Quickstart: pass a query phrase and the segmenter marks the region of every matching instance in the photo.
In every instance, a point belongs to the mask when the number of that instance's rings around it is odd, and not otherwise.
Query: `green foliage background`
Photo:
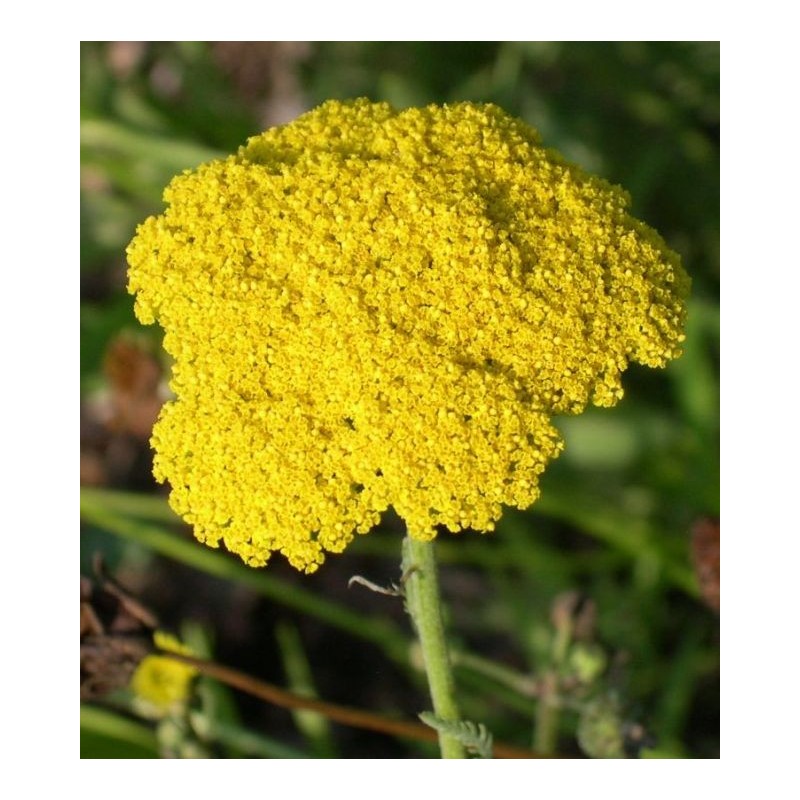
[[[666,757],[718,757],[719,738],[719,617],[702,604],[690,556],[690,529],[698,519],[719,514],[719,47],[717,43],[330,42],[320,43],[83,43],[81,50],[81,383],[85,409],[109,391],[103,358],[118,336],[133,336],[158,352],[160,331],[138,326],[125,287],[124,250],[138,222],[161,209],[161,190],[175,173],[236,149],[248,137],[326,99],[364,96],[402,106],[463,100],[494,102],[538,128],[545,142],[582,166],[624,186],[633,196],[633,212],[658,230],[682,257],[693,282],[685,355],[664,371],[628,370],[625,399],[618,407],[561,420],[567,450],[544,476],[541,501],[529,512],[507,512],[495,536],[445,537],[442,542],[443,580],[457,646],[525,674],[540,674],[552,657],[551,603],[560,592],[580,589],[597,607],[596,639],[610,665],[597,691],[620,702],[623,718],[644,723],[657,745],[644,753]],[[278,561],[259,573],[189,540],[147,475],[147,449],[143,443],[135,459],[100,471],[83,494],[82,572],[96,550],[159,614],[219,660],[269,680],[386,714],[413,717],[427,706],[424,690],[409,665],[405,644],[408,626],[398,602],[345,585],[353,573],[384,583],[398,578],[400,527],[391,517],[312,577],[299,576]],[[424,747],[299,719],[203,684],[193,711],[223,734],[201,737],[205,755],[407,757],[430,753]],[[535,703],[482,672],[463,668],[457,673],[467,715],[488,725],[497,739],[530,746]],[[141,756],[163,750],[163,739],[123,710],[87,706],[82,715],[84,757]],[[559,749],[574,755],[578,713],[562,714]]]

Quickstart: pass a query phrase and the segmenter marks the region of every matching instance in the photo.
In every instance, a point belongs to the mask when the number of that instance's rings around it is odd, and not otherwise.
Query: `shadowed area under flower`
[[[223,543],[255,567],[280,550],[299,570],[314,571],[328,552],[341,552],[355,532],[366,533],[392,505],[416,539],[432,538],[437,528],[491,530],[504,505],[526,508],[538,497],[538,476],[564,446],[550,416],[583,411],[588,402],[610,407],[622,396],[621,375],[630,360],[656,367],[679,355],[689,282],[677,258],[654,231],[629,216],[625,192],[583,172],[541,146],[536,131],[493,106],[466,103],[395,112],[389,105],[332,102],[250,140],[236,155],[176,177],[165,192],[166,212],[143,223],[129,249],[129,284],[141,322],[162,324],[165,348],[175,357],[171,386],[177,398],[164,407],[154,432],[155,473],[172,486],[171,503],[208,545]]]

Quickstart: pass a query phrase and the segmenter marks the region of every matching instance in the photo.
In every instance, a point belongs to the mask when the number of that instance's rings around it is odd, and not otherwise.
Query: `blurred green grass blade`
[[[243,585],[276,602],[307,614],[363,640],[369,641],[381,648],[392,660],[407,666],[408,639],[395,625],[385,620],[367,616],[341,606],[312,592],[227,557],[224,553],[183,538],[163,528],[126,518],[106,507],[103,502],[103,491],[81,489],[81,518],[113,534],[132,540],[163,555],[211,575]]]
[[[181,524],[180,518],[172,511],[165,497],[131,492],[89,488],[83,487],[81,491],[81,499],[97,505],[117,514],[143,520],[148,520],[173,524]]]
[[[85,119],[81,121],[80,136],[80,143],[86,154],[114,152],[135,160],[145,160],[151,164],[157,164],[166,171],[174,174],[186,169],[195,167],[202,163],[226,156],[227,154],[190,141],[182,141],[173,136],[163,136],[134,130],[127,126],[105,119]]]
[[[275,628],[275,634],[278,644],[289,689],[298,694],[313,698],[319,697],[315,687],[309,661],[307,657],[297,628],[288,621],[278,622]],[[314,711],[296,709],[291,712],[298,730],[302,733],[317,757],[324,758],[336,757],[328,719]]]
[[[225,726],[237,729],[241,727],[238,709],[231,689],[222,682],[200,675],[195,685],[194,694],[200,704],[203,732],[210,730],[212,734],[200,737],[207,741],[213,739],[213,732]],[[181,641],[189,647],[193,653],[202,658],[212,660],[214,656],[212,638],[213,633],[200,624],[192,621],[184,621],[180,627]],[[242,749],[226,742],[217,742],[227,747],[226,758],[241,758],[249,754],[250,750]],[[200,729],[195,726],[195,730],[200,736]]]
[[[222,684],[211,679],[201,678],[202,688],[203,711],[194,711],[189,715],[193,730],[204,742],[224,746],[232,751],[228,757],[253,756],[267,758],[309,758],[307,753],[246,729],[239,724],[230,690]],[[110,738],[123,744],[130,757],[142,757],[138,750],[146,751],[153,757],[159,757],[156,733],[145,726],[109,711],[91,706],[81,706],[81,730],[96,737]],[[182,639],[203,657],[210,657],[207,638],[198,625],[182,625]],[[118,748],[105,747],[106,752],[117,752]]]
[[[235,724],[221,722],[219,719],[211,720],[205,715],[199,712],[190,712],[190,719],[193,729],[204,741],[221,745],[249,756],[279,759],[297,759],[310,757],[307,753],[260,734],[245,729]]]
[[[487,675],[472,671],[473,665],[457,662],[457,679],[459,686],[465,690],[459,701],[465,706],[461,711],[465,714],[471,714],[470,708],[479,697],[489,697],[493,707],[502,704],[505,708],[513,710],[526,720],[532,718],[535,708],[534,700],[519,694],[518,690],[509,686],[505,683],[496,681]]]
[[[463,666],[468,668],[476,674],[487,678],[511,689],[518,695],[527,698],[532,697],[535,682],[533,678],[507,666],[467,652],[457,651],[452,654],[453,666]],[[527,711],[532,703],[527,703],[523,707]]]
[[[125,757],[136,758],[148,757],[157,758],[159,754],[155,733],[146,726],[106,709],[82,704],[80,708],[81,748],[81,758]]]

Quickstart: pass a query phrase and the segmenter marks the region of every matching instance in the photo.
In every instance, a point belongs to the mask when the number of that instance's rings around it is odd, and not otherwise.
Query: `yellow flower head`
[[[141,661],[131,679],[131,688],[137,697],[149,703],[152,707],[161,712],[167,711],[174,706],[188,701],[192,681],[198,673],[196,668],[165,656],[149,655]],[[161,631],[156,631],[153,636],[156,647],[166,651],[186,655],[192,655],[191,649],[182,644],[173,636]]]
[[[398,111],[360,99],[350,103],[331,101],[286,125],[254,137],[235,155],[176,177],[165,191],[166,212],[143,223],[128,249],[130,284],[140,321],[164,326],[164,346],[175,360],[171,386],[177,398],[165,406],[153,433],[156,477],[171,482],[171,504],[204,542],[216,547],[221,541],[251,565],[263,565],[273,551],[281,551],[295,567],[311,573],[323,560],[325,551],[340,552],[357,532],[366,533],[391,504],[417,539],[432,538],[437,527],[491,531],[503,504],[526,508],[538,497],[538,476],[564,446],[550,419],[554,414],[579,413],[589,402],[610,407],[622,396],[621,375],[630,360],[656,367],[679,355],[689,279],[657,233],[627,214],[627,194],[544,149],[535,130],[494,106],[464,103]]]

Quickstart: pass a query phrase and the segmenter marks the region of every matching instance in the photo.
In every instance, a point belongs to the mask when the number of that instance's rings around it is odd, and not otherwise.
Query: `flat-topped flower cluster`
[[[654,231],[628,215],[626,194],[543,148],[535,130],[494,106],[467,103],[402,111],[361,100],[350,103],[328,102],[291,123],[252,138],[237,154],[177,176],[165,192],[166,212],[143,223],[128,250],[130,284],[140,321],[163,325],[165,349],[175,358],[171,385],[176,399],[165,406],[154,431],[155,474],[171,484],[171,505],[208,545],[224,544],[251,565],[262,565],[278,550],[297,568],[313,572],[329,552],[340,552],[356,533],[367,533],[389,505],[404,519],[412,536],[427,540],[439,527],[490,531],[505,504],[525,508],[538,498],[538,477],[563,446],[550,417],[581,412],[588,403],[610,407],[622,396],[621,375],[630,360],[658,368],[679,354],[689,281],[677,258]]]

